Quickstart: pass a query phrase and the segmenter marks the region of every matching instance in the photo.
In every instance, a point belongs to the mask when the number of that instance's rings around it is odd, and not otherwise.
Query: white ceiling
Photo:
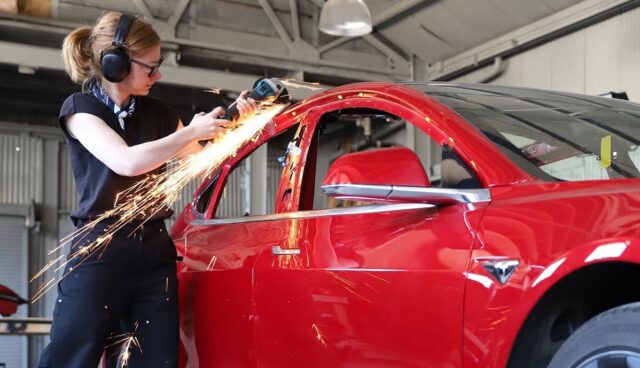
[[[521,27],[543,18],[576,3],[581,0],[440,0],[405,17],[400,21],[380,29],[379,33],[405,51],[416,55],[429,63],[434,63],[453,56]],[[372,12],[380,11],[380,3],[393,3],[393,1],[384,1],[370,1]]]

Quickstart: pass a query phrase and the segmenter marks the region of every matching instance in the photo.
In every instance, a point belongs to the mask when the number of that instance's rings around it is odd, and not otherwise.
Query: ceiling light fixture
[[[366,4],[361,0],[328,0],[323,7],[320,15],[319,28],[324,33],[336,36],[344,36],[353,37],[365,35],[372,31],[372,24],[370,12]]]

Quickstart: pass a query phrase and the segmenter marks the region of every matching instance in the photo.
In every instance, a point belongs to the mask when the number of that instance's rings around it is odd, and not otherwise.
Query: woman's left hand
[[[239,118],[242,119],[248,118],[255,114],[258,109],[258,105],[256,101],[251,98],[245,97],[249,94],[249,90],[243,90],[239,96],[236,100],[236,105],[238,109],[239,113]]]

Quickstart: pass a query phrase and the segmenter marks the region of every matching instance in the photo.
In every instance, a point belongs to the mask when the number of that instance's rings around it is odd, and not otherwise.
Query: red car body
[[[27,303],[27,301],[23,299],[19,296],[11,289],[5,286],[0,284],[0,316],[8,317],[16,313],[19,305]]]
[[[357,366],[412,367],[501,367],[529,360],[527,350],[533,353],[544,324],[552,331],[563,329],[558,293],[571,296],[565,304],[575,303],[571,310],[581,310],[583,304],[595,305],[601,290],[630,289],[628,276],[640,274],[640,179],[572,181],[545,181],[531,175],[509,159],[482,133],[441,102],[410,85],[386,83],[360,83],[329,90],[292,106],[275,118],[275,131],[248,145],[222,167],[205,213],[200,217],[187,205],[171,232],[183,261],[180,268],[182,366],[217,367],[352,367]],[[437,143],[451,147],[473,171],[490,200],[467,203],[437,203],[433,207],[417,200],[412,206],[407,201],[382,203],[388,210],[356,213],[309,211],[305,199],[303,169],[315,126],[324,113],[349,108],[375,108],[403,119],[429,135]],[[212,218],[229,170],[264,141],[297,122],[308,127],[301,136],[300,155],[282,171],[274,214],[227,221]],[[588,313],[577,313],[571,324],[579,325],[597,312],[622,304],[640,300],[635,292],[609,300]],[[504,285],[489,272],[484,263],[516,259],[517,266]],[[377,183],[413,181],[412,186],[425,181],[405,170],[386,176],[381,172]],[[385,156],[392,162],[406,162],[403,152],[392,151]],[[552,354],[558,347],[539,348],[538,354]],[[208,186],[205,182],[193,198],[198,198]],[[343,180],[329,177],[327,183]]]

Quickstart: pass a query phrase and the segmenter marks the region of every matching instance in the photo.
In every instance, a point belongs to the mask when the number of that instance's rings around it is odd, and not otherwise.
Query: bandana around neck
[[[128,104],[122,107],[118,106],[108,95],[105,89],[98,83],[95,81],[91,83],[90,88],[91,93],[101,102],[109,108],[115,114],[119,121],[121,129],[125,130],[124,129],[124,119],[132,116],[134,112],[135,108],[135,97],[133,96],[130,97]]]

